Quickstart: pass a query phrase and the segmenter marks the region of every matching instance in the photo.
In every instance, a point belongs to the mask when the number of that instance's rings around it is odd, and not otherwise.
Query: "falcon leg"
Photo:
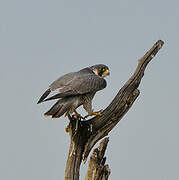
[[[102,116],[102,111],[104,110],[100,110],[95,112],[89,113],[87,113],[89,114],[84,117],[84,118],[88,118],[90,116]]]
[[[74,115],[76,119],[81,119],[79,120],[84,119],[86,119],[78,113],[76,112],[78,111],[74,110]]]
[[[78,131],[79,121],[80,120],[85,118],[83,117],[78,113],[76,112],[78,111],[74,110],[74,115],[77,120],[76,121],[75,133],[76,132]]]
[[[79,119],[77,119],[76,123],[75,132],[79,131],[78,130],[79,124]]]

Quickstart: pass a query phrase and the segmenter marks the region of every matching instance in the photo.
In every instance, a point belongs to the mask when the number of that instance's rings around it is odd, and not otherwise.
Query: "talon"
[[[74,111],[74,116],[76,119],[80,119],[81,120],[82,119],[86,119],[78,113],[76,112],[78,111]]]
[[[84,117],[85,119],[90,116],[102,116],[102,110],[103,112],[102,108],[101,110],[94,112],[93,112],[89,114]]]

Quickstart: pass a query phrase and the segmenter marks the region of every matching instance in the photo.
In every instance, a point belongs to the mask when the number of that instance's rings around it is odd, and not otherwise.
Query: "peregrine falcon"
[[[51,109],[44,114],[46,116],[52,116],[52,118],[58,118],[65,114],[65,116],[70,115],[74,113],[74,116],[80,118],[84,119],[90,116],[97,115],[101,115],[101,111],[94,112],[92,108],[92,100],[96,92],[105,88],[107,84],[105,79],[103,78],[110,74],[109,69],[106,65],[100,64],[96,65],[95,65],[79,70],[81,71],[73,72],[64,75],[53,82],[41,97],[37,103],[38,104],[42,102],[51,100],[55,99],[59,100],[53,105]],[[83,104],[83,107],[87,112],[88,113],[84,118],[79,114],[77,113],[76,109]],[[57,90],[58,90],[58,93],[53,96],[46,98],[51,92]]]

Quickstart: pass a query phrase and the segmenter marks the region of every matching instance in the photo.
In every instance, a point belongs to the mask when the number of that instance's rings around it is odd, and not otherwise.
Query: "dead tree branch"
[[[94,150],[90,158],[89,164],[88,166],[88,170],[86,175],[85,180],[107,180],[110,174],[110,170],[108,166],[109,165],[105,165],[106,160],[106,156],[105,158],[104,156],[109,140],[109,138],[104,138],[106,139],[103,139],[98,148],[94,149]]]
[[[131,107],[134,102],[140,93],[138,89],[137,89],[139,85],[144,74],[145,69],[148,64],[158,52],[160,50],[164,43],[163,41],[159,40],[153,46],[141,59],[139,59],[138,65],[134,73],[128,81],[124,85],[120,90],[109,106],[102,112],[102,116],[98,116],[91,119],[87,121],[80,121],[69,116],[70,121],[68,129],[71,138],[71,142],[68,157],[67,164],[66,162],[65,179],[68,180],[79,180],[79,173],[80,165],[82,160],[85,162],[91,150],[96,143],[101,139],[107,135],[122,118],[127,112]],[[78,123],[78,127],[76,130],[76,123]]]

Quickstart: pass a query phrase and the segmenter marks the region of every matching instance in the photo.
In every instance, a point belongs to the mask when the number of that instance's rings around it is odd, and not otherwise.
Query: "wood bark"
[[[97,116],[90,119],[86,121],[81,121],[78,119],[73,118],[75,117],[68,116],[70,122],[68,127],[68,131],[71,139],[68,157],[66,165],[65,176],[65,180],[79,180],[79,175],[80,165],[83,159],[85,163],[90,152],[93,147],[99,140],[108,135],[108,134],[116,125],[118,123],[131,107],[136,99],[139,95],[139,90],[137,89],[139,85],[144,74],[145,69],[148,64],[158,52],[160,50],[164,43],[163,41],[159,40],[153,46],[143,57],[139,59],[137,68],[134,73],[119,91],[108,107],[102,112],[102,116]],[[90,179],[86,177],[86,180]],[[101,179],[104,180],[106,179]]]
[[[110,174],[110,170],[108,165],[105,164],[106,160],[106,156],[105,158],[104,156],[109,140],[109,138],[104,138],[106,139],[103,139],[98,148],[94,149],[94,150],[90,158],[89,164],[88,166],[88,170],[86,175],[85,180],[107,180]]]

